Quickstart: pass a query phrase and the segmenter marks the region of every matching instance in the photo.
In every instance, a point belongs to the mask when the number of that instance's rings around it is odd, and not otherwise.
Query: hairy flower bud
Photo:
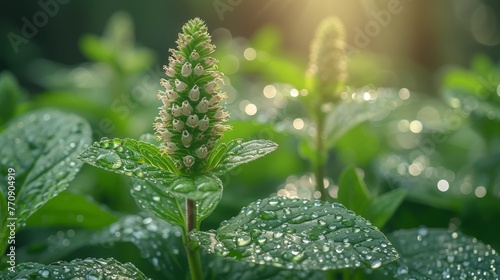
[[[344,27],[338,18],[326,18],[317,29],[311,48],[309,64],[307,75],[312,85],[312,90],[318,92],[322,100],[334,99],[343,85],[347,77],[347,58],[345,52],[345,34]]]
[[[187,22],[183,27],[177,41],[177,50],[170,49],[169,65],[164,67],[168,79],[162,79],[160,84],[165,87],[165,91],[159,91],[158,97],[164,105],[159,108],[159,115],[154,126],[158,138],[162,143],[160,147],[175,163],[179,171],[185,174],[201,172],[217,141],[229,127],[223,124],[229,115],[220,103],[227,95],[221,91],[221,73],[217,71],[217,60],[210,56],[215,50],[215,46],[211,44],[211,38],[203,21],[197,18]]]

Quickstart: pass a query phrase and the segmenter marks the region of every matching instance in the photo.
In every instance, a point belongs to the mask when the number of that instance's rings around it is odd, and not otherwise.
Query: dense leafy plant
[[[310,116],[314,134],[296,134],[302,141],[300,149],[313,166],[319,200],[278,196],[260,199],[241,209],[238,215],[221,223],[217,229],[203,230],[201,222],[211,216],[223,197],[223,176],[240,166],[273,152],[279,146],[270,140],[231,140],[225,143],[221,138],[229,127],[226,123],[229,115],[223,105],[226,95],[221,89],[222,75],[217,69],[217,60],[212,57],[215,48],[205,25],[200,19],[192,19],[184,25],[165,70],[168,79],[162,79],[158,97],[162,104],[154,124],[156,135],[146,134],[138,139],[104,138],[90,146],[90,129],[86,121],[77,116],[54,110],[34,111],[10,121],[0,137],[0,204],[1,208],[0,251],[6,251],[5,262],[16,264],[16,257],[30,255],[40,259],[60,259],[71,252],[88,246],[116,244],[122,242],[132,242],[163,278],[175,279],[334,279],[342,274],[342,280],[357,277],[407,279],[498,279],[498,265],[500,258],[493,248],[456,230],[420,228],[396,231],[386,236],[380,231],[399,206],[406,192],[398,189],[379,195],[368,189],[360,173],[355,167],[347,167],[338,178],[338,194],[333,198],[322,183],[329,152],[340,138],[357,125],[376,116],[385,110],[400,106],[402,101],[394,91],[386,89],[357,92],[345,89],[346,75],[343,27],[337,19],[328,19],[319,27],[312,49],[307,74],[295,87],[303,89],[300,101]],[[119,217],[79,194],[64,191],[81,167],[82,161],[105,170],[131,177],[131,194],[144,212]],[[94,279],[99,278],[146,279],[150,273],[142,272],[130,263],[123,263],[112,258],[89,258],[84,260],[58,261],[49,265],[27,262],[5,268],[1,275],[4,279],[73,278]],[[59,231],[38,253],[29,247],[13,256],[10,241],[21,228],[41,226],[78,225],[82,229]],[[122,72],[128,69],[113,57],[121,53],[99,52],[113,47],[88,36],[84,42],[93,58],[109,62]],[[0,78],[2,100],[16,100],[16,83],[7,75]],[[61,215],[62,211],[79,213],[79,209],[85,209],[85,215]],[[1,122],[13,115],[12,111],[6,111]],[[13,230],[6,225],[15,219]],[[337,202],[327,202],[335,197]]]

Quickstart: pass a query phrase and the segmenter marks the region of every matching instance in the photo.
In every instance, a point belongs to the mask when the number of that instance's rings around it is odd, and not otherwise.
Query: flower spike
[[[222,137],[223,132],[230,127],[222,124],[227,121],[229,115],[220,104],[227,95],[221,91],[221,74],[217,69],[217,60],[210,56],[216,48],[211,42],[211,38],[204,22],[197,17],[184,25],[177,41],[177,49],[170,49],[169,65],[164,67],[167,78],[160,81],[165,90],[159,92],[158,97],[164,106],[159,107],[159,115],[154,126],[158,140],[162,143],[160,147],[174,162],[179,170],[185,174],[197,173],[202,170],[216,142]]]

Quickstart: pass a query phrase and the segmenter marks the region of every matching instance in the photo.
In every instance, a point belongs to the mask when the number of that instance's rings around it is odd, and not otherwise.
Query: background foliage
[[[349,87],[344,98],[351,101],[336,110],[331,119],[333,130],[328,132],[330,141],[326,174],[329,193],[348,207],[381,228],[384,233],[421,226],[457,229],[500,250],[500,202],[500,79],[498,19],[500,7],[496,1],[399,1],[402,12],[385,14],[392,1],[362,1],[350,4],[325,4],[321,9],[312,1],[302,4],[280,1],[263,2],[214,0],[208,1],[121,2],[113,1],[104,3],[75,1],[57,5],[58,10],[15,50],[7,35],[12,32],[22,37],[24,19],[33,23],[33,14],[44,10],[39,4],[19,1],[3,1],[0,9],[2,14],[0,52],[0,132],[9,133],[7,126],[15,118],[38,109],[55,108],[67,113],[66,123],[77,122],[75,114],[87,120],[91,127],[84,133],[95,142],[103,137],[138,139],[140,135],[152,132],[152,122],[159,106],[156,96],[168,48],[173,47],[180,26],[187,20],[196,16],[206,19],[218,47],[216,53],[225,76],[232,130],[226,133],[224,140],[268,138],[281,147],[265,159],[231,171],[231,176],[221,176],[225,192],[218,209],[201,224],[205,230],[217,228],[221,221],[237,215],[241,208],[260,198],[275,194],[310,198],[314,197],[313,178],[309,161],[313,155],[308,139],[311,126],[300,100],[305,83],[304,76],[312,34],[320,19],[328,15],[339,16],[346,26],[349,60]],[[131,262],[142,271],[152,271],[147,277],[161,277],[157,269],[170,272],[170,268],[160,267],[169,256],[155,260],[128,243],[142,242],[133,236],[115,240],[104,231],[94,232],[116,222],[118,228],[145,220],[129,191],[132,184],[127,178],[84,165],[68,187],[57,186],[62,192],[26,220],[26,227],[17,233],[19,261],[35,261],[41,263],[90,257],[103,258],[113,257],[122,262]],[[361,33],[375,23],[380,30],[360,44]],[[80,234],[93,237],[91,244],[72,244]],[[397,210],[380,206],[396,199],[404,200]],[[365,198],[368,209],[350,201],[350,196]],[[352,190],[355,194],[338,191],[343,184],[355,186]],[[138,214],[127,220],[119,219],[126,214]],[[225,267],[217,259],[211,265]],[[402,231],[392,236],[415,234]]]

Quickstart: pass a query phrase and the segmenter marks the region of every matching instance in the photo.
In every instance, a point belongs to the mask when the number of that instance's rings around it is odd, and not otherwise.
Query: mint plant
[[[218,141],[228,126],[223,124],[229,115],[220,104],[226,95],[220,90],[221,75],[216,69],[216,60],[210,56],[216,48],[211,44],[207,28],[201,20],[195,19],[185,24],[177,42],[177,50],[172,50],[168,65],[164,69],[168,78],[160,81],[165,90],[157,93],[162,105],[154,126],[159,145],[130,139],[104,139],[94,144],[80,155],[80,159],[92,165],[111,171],[133,177],[135,182],[132,193],[141,206],[150,210],[159,217],[181,228],[192,279],[202,279],[202,269],[198,251],[200,246],[211,252],[223,257],[286,268],[316,269],[323,270],[364,266],[375,268],[397,258],[397,254],[383,234],[365,220],[340,205],[278,197],[255,202],[246,208],[236,217],[224,223],[216,231],[200,232],[200,224],[215,208],[221,198],[223,188],[219,176],[240,165],[263,156],[276,149],[277,145],[270,141],[256,140],[245,142],[237,140],[225,144]]]
[[[220,104],[226,96],[220,89],[221,75],[216,68],[216,61],[211,55],[215,48],[205,25],[200,19],[194,19],[185,24],[177,42],[177,50],[171,50],[169,65],[164,67],[168,79],[164,79],[160,82],[165,89],[157,94],[162,103],[154,126],[160,146],[156,146],[150,143],[129,139],[104,139],[96,143],[80,155],[80,159],[88,163],[107,170],[155,183],[161,183],[161,187],[144,188],[140,185],[132,192],[141,206],[151,209],[154,213],[172,223],[181,226],[192,279],[202,279],[202,272],[198,249],[189,245],[188,233],[200,227],[200,223],[215,209],[222,195],[222,181],[217,177],[238,166],[263,156],[276,149],[277,145],[270,141],[260,140],[245,142],[238,140],[225,144],[219,142],[223,132],[230,127],[224,124],[229,115]]]
[[[201,224],[218,206],[223,194],[222,176],[232,169],[264,156],[277,149],[277,144],[267,140],[244,141],[240,139],[223,142],[229,116],[223,103],[227,95],[222,91],[222,74],[217,69],[217,60],[212,57],[215,49],[205,23],[197,18],[186,23],[183,27],[165,70],[166,78],[160,81],[163,88],[157,95],[161,105],[153,126],[157,136],[147,134],[135,139],[104,138],[90,146],[90,128],[86,121],[77,116],[52,110],[34,111],[6,123],[6,128],[0,135],[0,235],[2,258],[0,279],[147,279],[156,272],[141,271],[130,263],[121,263],[114,259],[99,257],[60,261],[74,251],[87,246],[104,245],[109,246],[124,242],[132,243],[160,274],[159,279],[337,279],[341,272],[344,279],[498,279],[499,256],[495,249],[457,230],[435,229],[424,227],[396,231],[387,235],[380,231],[404,198],[405,192],[397,190],[377,196],[373,194],[354,167],[347,167],[340,176],[337,202],[329,203],[321,180],[316,184],[323,200],[314,200],[276,196],[258,199],[242,209],[235,217],[222,222],[217,229],[201,230]],[[398,107],[390,93],[385,99],[381,91],[377,91],[376,106],[343,99],[341,91],[346,79],[342,26],[337,20],[329,19],[319,29],[312,51],[308,74],[310,94],[303,99],[317,125],[316,136],[308,140],[314,149],[306,153],[315,164],[317,179],[323,177],[327,153],[343,133],[359,123],[371,118],[386,104]],[[66,190],[84,162],[108,171],[131,177],[130,191],[139,206],[146,211],[120,217],[78,194]],[[58,231],[45,242],[46,249],[37,251],[29,246],[11,249],[10,241],[20,229],[34,230],[41,225],[79,227]],[[16,87],[9,76],[0,78],[0,99],[12,96],[1,87]],[[66,214],[81,211],[85,211],[85,221]],[[16,226],[12,231],[7,224],[10,218],[16,218]],[[12,117],[10,111],[4,118]]]

